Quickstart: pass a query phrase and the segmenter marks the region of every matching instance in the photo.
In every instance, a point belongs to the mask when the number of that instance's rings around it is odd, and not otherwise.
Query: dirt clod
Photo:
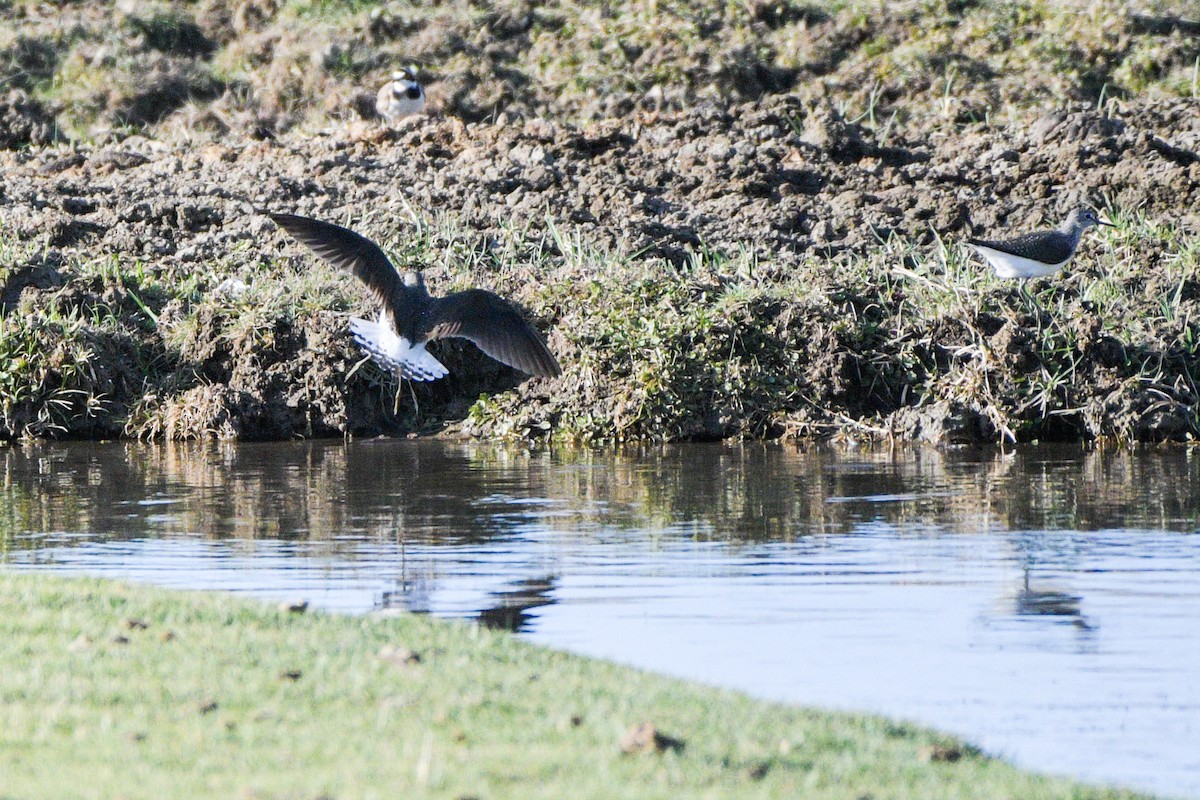
[[[685,744],[683,740],[665,734],[657,730],[653,723],[646,721],[630,727],[621,737],[619,743],[620,748],[624,754],[659,753],[669,750],[678,752],[684,750]]]
[[[953,763],[958,761],[967,755],[967,751],[959,745],[951,744],[934,744],[934,745],[923,747],[920,752],[922,760],[932,762]]]
[[[55,127],[54,115],[40,103],[32,99],[22,91],[15,90],[7,93],[0,101],[0,149],[11,149],[32,145],[42,145],[53,142]]]
[[[420,654],[406,647],[398,645],[388,645],[381,649],[377,655],[379,659],[387,663],[402,667],[413,666],[421,663],[422,659]]]

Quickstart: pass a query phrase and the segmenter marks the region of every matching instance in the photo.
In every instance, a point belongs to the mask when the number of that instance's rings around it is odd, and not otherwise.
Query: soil
[[[123,133],[98,144],[51,142],[55,109],[14,91],[0,106],[0,231],[28,248],[4,273],[0,304],[10,326],[52,310],[82,321],[90,366],[80,391],[100,401],[46,421],[36,399],[9,403],[0,434],[277,438],[355,434],[463,433],[484,436],[685,439],[755,436],[868,435],[959,442],[1022,438],[1181,440],[1197,435],[1196,355],[1172,344],[1175,332],[1147,342],[1116,339],[1088,312],[1088,298],[1063,288],[1073,346],[1073,387],[1050,408],[1024,408],[1017,387],[1046,364],[1028,328],[1038,316],[932,317],[918,321],[915,356],[885,333],[868,342],[843,324],[880,306],[889,320],[900,310],[873,296],[881,287],[846,283],[847,267],[880,257],[893,241],[914,249],[893,259],[900,269],[946,242],[1051,223],[1079,204],[1126,209],[1175,225],[1185,239],[1200,234],[1200,103],[1190,99],[1134,100],[1104,106],[1066,102],[1008,126],[923,116],[872,129],[845,118],[825,92],[798,88],[799,74],[754,73],[749,102],[618,103],[618,113],[570,125],[541,101],[513,99],[514,113],[487,116],[466,89],[432,114],[404,120],[394,128],[351,116],[315,132],[230,124],[215,140]],[[273,227],[263,210],[299,213],[341,222],[392,245],[414,235],[413,218],[457,232],[424,234],[437,246],[410,258],[446,253],[454,242],[498,254],[517,232],[546,249],[555,271],[461,270],[461,263],[426,263],[434,292],[471,282],[504,292],[533,316],[566,370],[558,380],[529,380],[462,345],[438,351],[453,377],[402,391],[369,368],[354,369],[360,357],[346,330],[346,310],[369,314],[369,304],[353,279],[326,271],[321,286],[338,286],[332,307],[297,307],[250,324],[253,310],[215,301],[227,277],[266,287],[301,283],[322,267]],[[648,389],[638,366],[617,368],[588,332],[610,303],[587,294],[588,286],[621,284],[613,262],[660,285],[721,286],[729,277],[697,266],[705,255],[761,254],[754,286],[768,289],[726,326],[765,331],[756,353],[737,352],[788,387],[773,392],[759,375],[725,392],[719,361],[705,365],[711,375],[677,374],[679,409],[652,411],[664,394]],[[1138,280],[1150,311],[1170,297],[1178,317],[1200,320],[1200,284],[1162,278],[1157,267],[1174,256],[1165,241],[1148,239],[1129,255],[1144,264]],[[175,50],[197,59],[268,12],[246,2],[232,16],[179,31]],[[153,122],[180,98],[211,98],[217,89],[153,80],[162,94],[120,111]],[[987,394],[936,384],[984,340]],[[105,258],[147,274],[146,290],[96,276]],[[800,272],[819,301],[769,292]],[[1136,361],[1157,358],[1165,367],[1156,386],[1137,379]],[[1009,308],[1021,308],[1014,287],[990,290]],[[521,17],[492,20],[492,26],[521,36]],[[563,241],[605,258],[572,257]]]

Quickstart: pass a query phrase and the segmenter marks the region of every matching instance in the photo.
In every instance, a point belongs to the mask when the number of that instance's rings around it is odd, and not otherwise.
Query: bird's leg
[[[1038,333],[1042,331],[1042,308],[1029,288],[1030,279],[1025,279],[1020,281],[1019,291],[1026,305],[1026,311],[1034,317]]]
[[[393,413],[394,417],[398,417],[400,405],[400,400],[405,385],[407,385],[414,404],[414,414],[419,416],[419,401],[417,397],[411,380],[407,380],[401,372],[397,371],[396,374],[399,382],[394,397]]]
[[[414,414],[419,418],[420,411],[419,408],[419,401],[415,393],[415,389],[414,382],[410,380],[408,383],[409,390],[414,404]]]
[[[1028,288],[1028,279],[1020,279],[1018,286],[1018,293],[1027,306],[1027,310],[1032,306],[1033,300]]]

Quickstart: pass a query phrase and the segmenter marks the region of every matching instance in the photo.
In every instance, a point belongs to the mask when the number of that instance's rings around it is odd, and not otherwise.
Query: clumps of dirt
[[[896,130],[884,147],[869,132],[838,117],[828,105],[787,99],[721,111],[712,109],[639,121],[636,139],[619,123],[599,123],[581,131],[540,121],[517,125],[408,128],[398,143],[418,158],[394,165],[409,185],[430,180],[418,159],[429,158],[437,171],[429,197],[435,207],[461,207],[471,221],[485,226],[487,209],[498,207],[521,223],[534,224],[553,208],[612,246],[665,257],[681,267],[702,244],[726,250],[737,242],[754,241],[759,247],[797,254],[859,252],[896,234],[930,244],[937,235],[1037,224],[1049,200],[1058,207],[1106,198],[1115,205],[1135,208],[1149,197],[1158,209],[1189,209],[1198,192],[1188,166],[1152,145],[1154,135],[1139,126],[1125,126],[1121,134],[1098,134],[1110,128],[1100,125],[1084,141],[1062,138],[1039,142],[1023,131],[975,129],[960,137],[929,137],[923,128]],[[1103,114],[1081,108],[1067,114],[1075,127]],[[971,186],[990,197],[997,202],[971,203]]]
[[[811,105],[803,117],[803,128],[800,137],[801,141],[829,154],[837,159],[851,162],[859,160],[875,150],[866,143],[864,130],[861,126],[848,122],[828,101]]]
[[[33,145],[43,145],[52,142],[55,137],[55,121],[53,113],[41,103],[29,97],[25,92],[18,90],[11,90],[0,101],[0,149],[11,149]]]
[[[5,314],[17,306],[27,289],[30,293],[30,303],[36,294],[61,287],[67,282],[62,270],[67,264],[60,251],[51,248],[40,254],[23,259],[9,269],[0,269],[0,315]]]
[[[284,439],[299,435],[321,437],[364,428],[380,431],[387,402],[368,389],[369,378],[347,379],[359,357],[346,337],[344,320],[326,313],[298,320],[279,307],[256,311],[219,309],[202,303],[194,315],[172,330],[181,337],[173,369],[160,378],[145,394],[130,422],[140,436],[176,439],[212,438],[225,439]]]
[[[105,138],[130,127],[150,129],[190,101],[208,104],[223,95],[228,85],[217,77],[212,60],[218,44],[204,33],[187,8],[157,4],[117,4],[116,8],[81,5],[66,13],[56,7],[43,17],[39,8],[23,6],[3,13],[20,15],[14,22],[22,33],[0,49],[0,59],[8,65],[7,81],[32,99],[0,106],[0,130],[28,130],[6,147],[48,142],[51,134],[64,138]]]
[[[530,3],[525,0],[476,0],[453,6],[240,0],[236,3],[171,1],[71,6],[68,14],[54,5],[18,4],[0,13],[21,32],[0,49],[11,83],[59,108],[61,124],[75,135],[101,139],[129,124],[163,136],[280,135],[297,126],[315,128],[358,116],[372,117],[368,97],[396,66],[414,64],[427,85],[432,110],[472,123],[500,119],[613,120],[638,112],[678,112],[707,105],[721,108],[788,95],[822,98],[881,132],[897,123],[932,119],[962,125],[1072,101],[1092,104],[1150,96],[1188,96],[1197,49],[1185,26],[1187,3],[1163,4],[1161,16],[1126,14],[1125,4],[1104,0],[1082,12],[1074,4],[1037,6],[985,3],[898,5],[845,4],[834,11],[788,2],[666,4],[640,1],[614,6]]]
[[[215,100],[225,91],[225,85],[206,70],[192,62],[181,63],[163,54],[155,54],[136,60],[129,68],[140,75],[136,90],[108,93],[102,115],[113,125],[147,126],[159,122],[188,102]]]
[[[973,444],[996,441],[999,437],[996,428],[981,411],[959,402],[940,400],[923,407],[907,407],[899,410],[888,419],[887,436],[908,441],[922,441],[940,444]]]

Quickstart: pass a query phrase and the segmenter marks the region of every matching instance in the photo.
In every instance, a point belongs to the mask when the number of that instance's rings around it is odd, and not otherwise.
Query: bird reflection
[[[1031,570],[1026,565],[1023,569],[1023,582],[1013,598],[1013,614],[1019,618],[1052,617],[1054,622],[1072,625],[1082,631],[1092,631],[1096,626],[1082,613],[1080,596],[1045,585],[1039,586],[1031,577]]]
[[[397,579],[396,588],[383,591],[375,602],[373,610],[377,612],[407,612],[417,614],[429,614],[432,609],[431,597],[434,585],[432,580],[422,577]]]
[[[554,575],[548,577],[525,579],[517,582],[516,588],[507,591],[491,593],[495,602],[479,612],[477,619],[484,627],[497,630],[505,630],[516,633],[525,632],[532,617],[528,612],[532,609],[552,604],[556,601],[549,595],[554,590],[557,579]]]
[[[527,631],[532,615],[528,613],[532,609],[552,604],[556,601],[549,595],[555,587],[557,576],[518,580],[510,590],[490,593],[491,602],[479,610],[476,619],[484,627],[518,633]],[[373,610],[378,613],[401,613],[427,614],[432,612],[432,596],[435,583],[432,579],[419,577],[411,579],[404,577],[396,580],[396,588],[383,591],[375,603]]]

